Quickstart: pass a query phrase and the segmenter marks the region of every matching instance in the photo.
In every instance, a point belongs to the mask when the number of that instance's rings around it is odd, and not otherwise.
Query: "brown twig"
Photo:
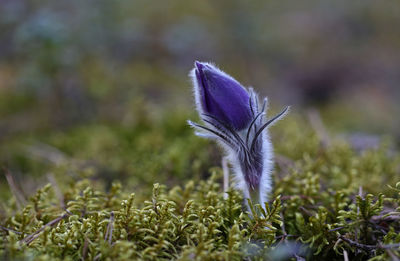
[[[386,251],[390,257],[391,257],[392,261],[400,261],[399,257],[394,254],[393,251],[389,250],[391,249],[386,249]]]
[[[57,183],[53,174],[52,173],[48,173],[47,177],[49,181],[53,187],[56,194],[59,200],[61,208],[65,209],[65,207],[64,196],[59,187]]]
[[[294,256],[296,259],[296,261],[305,261],[306,259],[296,254],[294,254]]]
[[[339,238],[340,239],[336,240],[335,245],[334,243],[333,249],[336,249],[339,243],[343,241]]]
[[[391,209],[391,211],[388,211],[384,212],[384,211],[379,215],[372,216],[371,219],[372,222],[391,221],[396,221],[400,219],[400,212],[397,212]]]
[[[287,233],[285,228],[284,219],[283,213],[281,211],[280,215],[282,222],[282,226],[281,227],[283,234],[285,237],[286,240]]]
[[[278,173],[279,177],[282,178],[287,174],[290,168],[295,168],[295,162],[289,158],[280,154],[275,154],[274,157],[275,161],[279,167],[280,169],[280,171]]]
[[[339,236],[339,238],[348,243],[358,248],[368,252],[368,251],[377,249],[378,247],[374,245],[368,245],[360,243],[357,242],[349,239],[343,236]]]
[[[88,252],[88,248],[89,242],[87,237],[86,236],[85,234],[85,239],[82,251],[82,260],[85,260],[87,257]]]
[[[31,146],[27,146],[26,149],[30,156],[32,157],[41,159],[54,164],[56,165],[60,165],[65,162],[67,161],[67,156],[62,152],[56,148],[47,144],[42,143],[38,143],[36,144]]]
[[[282,221],[281,230],[282,228],[282,235],[278,237],[276,237],[276,239],[279,238],[281,239],[279,243],[280,244],[284,242],[287,242],[287,239],[288,235],[286,231],[284,221],[284,217],[282,212],[280,212],[280,216]]]
[[[400,247],[400,243],[396,243],[398,244],[390,244],[384,245],[380,244],[379,247],[379,248],[383,249],[387,249],[398,248]]]
[[[21,206],[26,204],[26,200],[21,190],[17,186],[12,174],[11,173],[7,168],[3,167],[4,174],[5,176],[11,191],[15,198],[19,209]]]
[[[96,255],[93,260],[96,261],[100,259],[101,257],[101,253],[97,255]]]
[[[348,243],[358,248],[368,252],[369,251],[379,249],[389,249],[398,248],[400,247],[400,243],[394,244],[389,244],[385,245],[381,244],[373,245],[362,244],[347,238],[343,236],[339,236],[339,238]]]
[[[70,214],[66,213],[49,222],[36,231],[32,234],[26,237],[20,241],[21,243],[25,242],[28,245],[34,240],[41,235],[39,234],[48,227],[52,227],[65,218],[69,216],[69,215]]]
[[[292,236],[287,234],[284,222],[284,217],[282,212],[280,212],[280,216],[282,221],[282,225],[281,227],[283,235],[281,240],[279,244],[283,243],[287,245],[290,242],[287,239],[287,237]],[[295,250],[294,252],[292,248],[291,254],[295,257],[297,261],[305,261],[305,259],[297,254]]]
[[[319,112],[317,109],[310,109],[307,114],[309,122],[316,133],[323,147],[329,147],[331,143],[331,139],[324,125]]]
[[[344,228],[345,228],[343,225],[342,227],[338,227],[333,229],[328,230],[328,232],[332,232],[343,229]]]
[[[362,186],[359,186],[359,191],[358,195],[362,198],[363,198],[363,191]],[[358,234],[359,230],[357,229],[355,229],[355,237],[358,238],[359,236],[359,232]],[[357,215],[358,217],[360,213],[360,209],[358,205],[357,207]]]
[[[111,210],[110,217],[110,219],[108,224],[107,227],[107,228],[105,236],[105,240],[109,242],[110,246],[111,245],[113,232],[114,214]]]
[[[10,231],[17,234],[23,234],[21,232],[8,228],[1,226],[0,227],[0,228],[6,231],[10,232]]]
[[[349,261],[348,254],[346,250],[343,250],[344,261]]]
[[[310,216],[310,217],[314,215],[313,213],[302,206],[301,207],[300,205],[299,210],[303,211],[306,215]]]

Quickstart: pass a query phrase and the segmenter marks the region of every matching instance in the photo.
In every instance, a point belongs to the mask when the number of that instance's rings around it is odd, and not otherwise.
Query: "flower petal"
[[[230,76],[216,68],[216,67],[207,63],[195,62],[195,75],[197,83],[197,88],[199,88],[200,100],[201,106],[205,113],[212,115],[237,130],[245,129],[250,124],[252,117],[249,101],[250,97],[246,89],[238,82]]]

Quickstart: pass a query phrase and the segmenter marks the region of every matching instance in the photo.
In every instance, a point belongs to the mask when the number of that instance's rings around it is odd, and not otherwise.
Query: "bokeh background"
[[[352,137],[359,146],[378,143],[383,135],[391,137],[395,145],[400,139],[400,4],[396,1],[263,1],[259,0],[247,1],[140,1],[0,0],[0,162],[5,173],[10,172],[23,191],[28,194],[44,182],[60,175],[86,175],[108,181],[120,178],[130,189],[140,190],[143,184],[158,182],[175,184],[196,174],[199,178],[211,167],[219,164],[220,154],[214,147],[196,137],[186,125],[186,118],[196,119],[188,74],[195,60],[214,62],[246,86],[253,86],[260,94],[269,96],[273,112],[285,105],[291,105],[293,114],[324,128],[331,134]],[[0,175],[0,187],[6,183],[6,175]]]

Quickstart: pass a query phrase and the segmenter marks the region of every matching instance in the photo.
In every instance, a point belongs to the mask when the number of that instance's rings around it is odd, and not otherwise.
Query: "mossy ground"
[[[0,259],[39,260],[124,260],[135,259],[154,260],[158,259],[197,260],[303,260],[343,260],[346,254],[350,260],[385,260],[399,256],[400,208],[400,154],[387,139],[377,148],[357,151],[345,140],[333,138],[326,145],[304,119],[293,114],[272,128],[271,133],[276,152],[275,185],[266,213],[258,206],[254,206],[251,214],[246,212],[240,192],[231,189],[225,199],[222,191],[220,161],[220,153],[216,146],[195,136],[186,124],[187,114],[173,113],[156,121],[143,117],[121,126],[100,123],[73,128],[65,132],[52,131],[41,135],[14,137],[3,144],[0,153],[8,164],[3,170],[9,180],[1,179],[0,228]],[[31,191],[41,185],[35,193]]]

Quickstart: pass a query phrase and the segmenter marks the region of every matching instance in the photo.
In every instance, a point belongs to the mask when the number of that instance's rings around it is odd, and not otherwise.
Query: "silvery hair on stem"
[[[244,193],[245,199],[249,199],[254,203],[258,203],[264,208],[272,188],[271,172],[273,167],[273,149],[267,131],[269,127],[282,118],[288,113],[289,106],[272,118],[267,118],[266,113],[268,103],[266,97],[260,104],[258,96],[252,88],[247,89],[233,78],[210,63],[198,62],[196,60],[194,69],[190,73],[192,80],[197,111],[204,124],[200,124],[188,121],[189,125],[194,128],[198,136],[215,140],[221,145],[225,152],[228,160],[232,167],[236,186]]]

